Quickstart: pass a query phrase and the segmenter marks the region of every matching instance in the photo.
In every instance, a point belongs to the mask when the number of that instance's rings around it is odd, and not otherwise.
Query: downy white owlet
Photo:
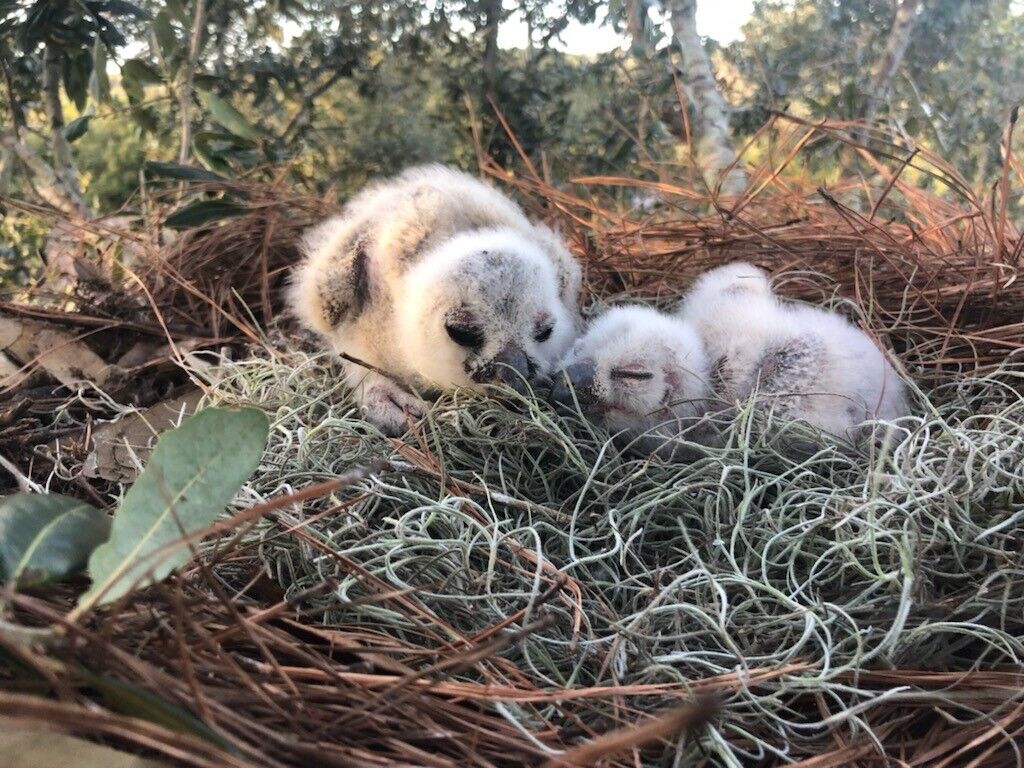
[[[367,418],[389,433],[398,434],[427,408],[420,395],[460,387],[478,389],[498,380],[521,390],[557,361],[578,331],[577,296],[581,282],[580,268],[553,230],[530,221],[513,201],[475,178],[441,165],[410,168],[396,177],[371,186],[351,200],[342,213],[313,228],[303,240],[304,260],[296,269],[290,291],[290,306],[303,324],[318,333],[334,350],[371,365],[376,371],[345,360],[341,365]]]

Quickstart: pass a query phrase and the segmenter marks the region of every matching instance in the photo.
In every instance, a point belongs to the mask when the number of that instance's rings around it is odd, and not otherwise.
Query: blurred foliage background
[[[475,134],[482,150],[508,166],[523,162],[496,116],[503,115],[527,156],[556,182],[575,174],[641,174],[668,170],[688,151],[687,130],[712,131],[700,121],[705,104],[684,35],[695,0],[256,0],[0,0],[0,62],[3,78],[0,105],[0,193],[6,197],[0,229],[0,284],[25,284],[41,264],[45,228],[13,200],[46,203],[71,214],[92,217],[139,210],[146,206],[148,175],[194,178],[203,171],[231,177],[266,174],[285,166],[296,186],[321,193],[332,190],[342,199],[369,179],[415,162],[439,161],[476,167]],[[1002,173],[1001,142],[1013,108],[1024,95],[1024,4],[1018,0],[757,0],[740,39],[723,46],[711,39],[698,41],[726,105],[728,142],[739,147],[776,111],[804,117],[877,121],[951,161],[981,191]],[[557,45],[570,22],[609,26],[622,35],[622,48],[594,56],[570,55]],[[499,47],[499,30],[516,18],[527,23],[528,46],[516,49]],[[837,151],[821,153],[805,171],[828,179],[844,161]]]

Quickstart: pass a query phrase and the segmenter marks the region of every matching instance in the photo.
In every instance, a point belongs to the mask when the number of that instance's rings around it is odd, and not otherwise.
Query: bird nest
[[[458,393],[446,396],[402,439],[388,439],[359,417],[331,361],[256,329],[278,312],[278,272],[301,218],[263,196],[259,209],[178,240],[171,300],[146,270],[136,271],[157,308],[196,325],[210,260],[238,261],[232,233],[244,232],[249,259],[266,242],[267,266],[246,265],[244,285],[220,285],[221,296],[263,297],[211,335],[256,334],[244,355],[196,351],[180,358],[209,403],[255,403],[272,417],[271,441],[259,468],[232,503],[230,523],[177,577],[67,627],[67,643],[40,651],[4,642],[2,710],[192,765],[808,765],[1016,765],[1024,726],[1024,505],[1024,287],[1015,278],[1022,242],[1007,214],[1008,186],[982,202],[937,159],[892,147],[870,154],[876,184],[831,183],[826,190],[785,166],[843,127],[790,124],[775,137],[777,163],[752,170],[750,192],[737,202],[670,183],[676,169],[649,169],[629,188],[655,194],[649,213],[615,213],[604,194],[628,182],[604,177],[555,188],[528,167],[515,177],[487,165],[560,226],[585,263],[594,295],[668,302],[705,267],[741,257],[772,270],[783,294],[840,307],[899,353],[913,379],[914,413],[884,443],[858,451],[826,444],[795,457],[779,446],[810,441],[805,428],[742,409],[724,444],[684,463],[648,457],[583,420],[559,417],[545,403],[507,391],[505,402]],[[83,451],[64,450],[39,459],[36,478],[105,497],[121,487],[83,479]],[[24,625],[59,622],[75,590],[65,596],[6,595],[12,616]],[[94,394],[62,412],[65,427],[122,401]],[[270,217],[282,240],[259,237]],[[200,270],[185,254],[209,253]]]

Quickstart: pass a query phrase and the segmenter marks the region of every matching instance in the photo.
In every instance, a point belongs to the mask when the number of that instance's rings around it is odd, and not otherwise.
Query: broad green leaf
[[[173,229],[183,230],[196,227],[213,222],[242,215],[248,212],[247,209],[228,200],[218,199],[196,201],[171,213],[165,220],[165,225]]]
[[[259,410],[248,408],[235,411],[217,408],[208,408],[185,420],[181,426],[161,435],[145,469],[125,496],[114,518],[109,540],[94,551],[89,561],[89,572],[94,585],[79,601],[76,614],[96,605],[111,602],[141,586],[163,579],[190,559],[191,549],[183,538],[212,524],[257,465],[266,445],[269,427],[267,416]]]
[[[236,167],[240,166],[244,168],[252,168],[266,161],[263,155],[253,150],[237,150],[233,151],[220,153],[220,156],[230,160]]]
[[[0,754],[4,755],[4,768],[120,768],[160,768],[166,764],[47,729],[42,725],[12,718],[0,718]]]
[[[126,75],[122,69],[121,85],[127,96],[130,105],[137,108],[139,104],[143,103],[145,97],[143,84],[137,80]]]
[[[199,136],[193,136],[193,150],[196,156],[206,168],[220,173],[229,177],[232,173],[231,167],[217,152],[213,151],[207,142],[202,140]]]
[[[239,149],[254,149],[260,144],[224,131],[205,131],[197,131],[194,136],[195,141],[204,143],[212,153],[230,152]]]
[[[88,87],[92,69],[92,53],[88,49],[80,51],[77,55],[66,55],[63,60],[63,68],[62,77],[65,91],[78,110],[82,111],[85,107],[88,94]]]
[[[180,47],[177,35],[171,23],[169,15],[166,11],[159,11],[154,18],[153,27],[155,36],[161,52],[165,60],[169,64],[180,52]]]
[[[131,116],[142,132],[151,133],[156,133],[159,129],[159,114],[150,106],[143,107],[139,106],[134,106],[131,110]]]
[[[200,98],[213,119],[230,132],[243,138],[254,140],[260,138],[260,132],[248,123],[242,114],[235,109],[232,105],[212,92],[200,91]]]
[[[72,143],[85,134],[88,129],[90,120],[92,116],[92,112],[88,112],[71,121],[65,126],[63,133],[66,140],[70,143]]]
[[[83,570],[93,550],[108,538],[111,525],[108,515],[86,503],[59,494],[17,494],[0,500],[0,581],[13,582],[20,586],[40,584],[60,579]]]
[[[94,43],[92,56],[93,63],[92,72],[90,76],[90,90],[92,99],[99,104],[108,101],[110,96],[110,84],[108,75],[106,71],[107,61],[107,50],[101,39],[97,37]]]
[[[126,78],[142,84],[158,84],[162,82],[162,78],[158,71],[150,64],[138,58],[134,58],[126,61],[122,66],[122,75]]]
[[[226,181],[225,177],[202,168],[174,163],[169,163],[150,161],[146,161],[144,167],[146,174],[150,176],[161,177],[187,181]]]

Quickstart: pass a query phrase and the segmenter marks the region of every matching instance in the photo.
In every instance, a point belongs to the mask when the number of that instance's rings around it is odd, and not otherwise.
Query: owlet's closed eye
[[[544,327],[536,331],[534,335],[534,340],[538,343],[545,343],[552,335],[554,327],[553,324]]]
[[[619,369],[614,369],[609,372],[609,377],[613,379],[630,380],[644,381],[653,379],[654,375],[652,372],[627,368],[621,368]]]
[[[454,320],[448,320],[445,324],[445,328],[448,335],[455,343],[468,348],[477,348],[483,345],[485,337],[481,328],[471,323],[462,322]]]

